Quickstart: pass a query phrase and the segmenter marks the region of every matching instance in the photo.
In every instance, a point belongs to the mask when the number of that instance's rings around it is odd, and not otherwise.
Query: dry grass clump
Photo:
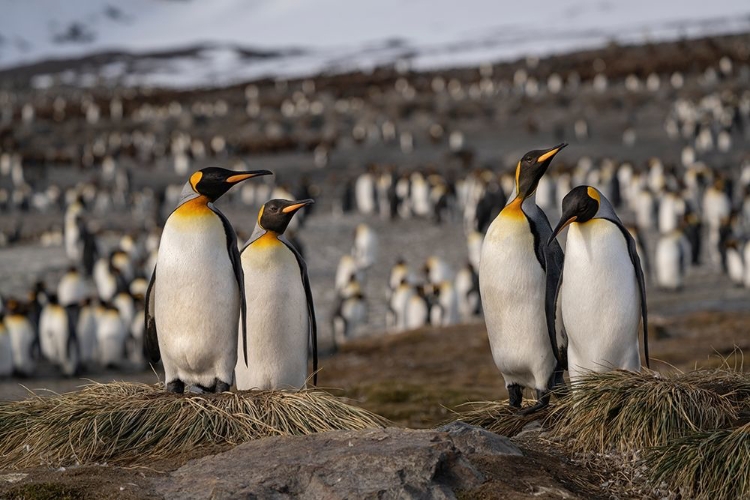
[[[651,449],[645,459],[651,466],[652,481],[657,484],[663,481],[680,490],[684,498],[719,500],[750,498],[750,423],[735,429],[725,429],[708,432],[693,433],[662,446]]]
[[[388,423],[385,419],[366,410],[351,406],[325,392],[310,390],[296,392],[276,391],[248,391],[218,394],[180,395],[165,393],[162,387],[135,383],[91,384],[78,391],[47,398],[35,397],[21,401],[0,403],[0,468],[22,468],[43,465],[58,466],[76,464],[108,463],[122,465],[174,457],[211,445],[232,445],[266,436],[299,435],[343,429],[353,430],[382,427]]]
[[[678,375],[680,380],[714,392],[726,397],[739,412],[750,413],[750,373],[745,373],[728,368],[710,370],[696,370]]]
[[[716,384],[721,377],[718,373],[712,379],[680,374],[662,377],[648,370],[637,373],[618,370],[606,373],[594,373],[584,376],[574,384],[569,396],[556,407],[554,414],[559,418],[554,429],[558,436],[569,440],[576,451],[604,452],[609,450],[628,451],[664,445],[689,433],[715,430],[727,427],[736,421],[738,412],[729,397],[706,387]]]
[[[551,414],[554,406],[549,406],[529,415],[520,415],[517,410],[510,407],[507,400],[501,401],[483,401],[473,402],[462,404],[459,408],[469,408],[465,411],[456,412],[456,418],[468,424],[481,427],[491,432],[509,437],[517,435],[529,424],[536,421],[544,423]],[[524,401],[524,408],[533,405],[534,401]]]

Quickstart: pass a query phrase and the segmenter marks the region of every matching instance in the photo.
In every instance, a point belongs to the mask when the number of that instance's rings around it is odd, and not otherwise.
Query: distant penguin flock
[[[746,60],[691,53],[697,70],[621,75],[599,58],[566,70],[554,58],[420,76],[396,68],[361,89],[348,77],[319,86],[314,79],[249,83],[231,99],[206,89],[180,99],[149,89],[52,89],[17,93],[0,90],[0,123],[7,133],[0,145],[0,206],[4,216],[0,247],[33,240],[45,248],[59,247],[60,259],[0,291],[0,377],[78,376],[104,370],[146,370],[149,363],[161,362],[166,389],[172,392],[303,388],[316,381],[321,336],[337,349],[363,336],[485,321],[491,356],[508,389],[510,406],[520,409],[525,388],[535,392],[536,402],[523,411],[534,412],[566,390],[565,371],[572,387],[586,372],[649,366],[647,291],[678,298],[706,277],[740,295],[750,289],[750,158],[743,151],[750,118],[750,93],[741,90],[749,73]],[[585,111],[561,112],[555,123],[542,123],[524,106],[569,101],[594,95],[603,110],[635,110],[612,129]],[[527,116],[497,151],[487,134],[469,134],[472,119],[507,115],[510,108]],[[297,185],[283,183],[268,170],[248,170],[245,161],[254,154],[308,152],[309,165],[288,165],[275,173],[297,178]],[[58,148],[39,143],[79,117],[91,131]],[[330,217],[306,251],[298,236],[314,209]],[[612,156],[600,154],[601,148],[566,147],[565,140],[582,145],[605,134],[616,138]],[[640,127],[641,101],[662,104],[663,120]],[[720,39],[702,47],[711,54],[726,48]],[[232,210],[242,210],[245,225],[229,223]],[[39,215],[38,229],[20,219],[27,214]],[[521,153],[543,140],[558,146]],[[370,146],[379,148],[378,155],[349,154]],[[655,154],[654,137],[672,149]],[[243,133],[234,133],[226,126],[243,121]],[[568,159],[575,149],[595,152]]]

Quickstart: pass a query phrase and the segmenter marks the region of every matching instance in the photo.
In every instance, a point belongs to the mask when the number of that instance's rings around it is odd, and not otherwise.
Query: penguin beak
[[[249,171],[236,174],[229,177],[224,181],[230,184],[234,184],[257,176],[272,175],[272,172],[267,170],[257,170],[255,171]]]
[[[553,232],[546,245],[552,244],[551,243],[563,229],[569,225],[577,220],[577,216],[573,216],[564,221],[562,218]]]
[[[557,153],[568,145],[567,143],[562,143],[550,149],[545,152],[537,159],[537,163],[542,163],[550,161]]]
[[[303,207],[314,203],[314,200],[310,199],[306,199],[298,202],[294,204],[288,206],[282,209],[281,211],[286,214],[295,212]]]

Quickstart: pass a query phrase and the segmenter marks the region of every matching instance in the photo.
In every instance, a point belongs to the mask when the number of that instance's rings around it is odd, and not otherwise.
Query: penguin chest
[[[615,368],[638,369],[640,365],[638,350],[638,328],[640,320],[640,295],[634,267],[629,255],[625,238],[617,225],[605,220],[596,219],[582,224],[572,224],[568,234],[562,284],[559,298],[563,320],[569,339],[568,355],[570,372],[573,377],[585,370],[604,371]]]
[[[547,330],[544,305],[546,284],[545,273],[537,259],[534,249],[535,241],[528,222],[523,214],[507,214],[503,211],[491,224],[483,245],[479,273],[480,291],[492,353],[498,369],[502,372],[507,384],[518,383],[526,387],[544,388],[548,378],[554,369],[555,361]]]
[[[248,367],[240,355],[236,371],[237,387],[241,389],[259,388],[263,389],[304,388],[307,371],[308,325],[307,301],[299,265],[293,252],[272,235],[267,235],[254,243],[241,254],[242,265],[245,278],[245,289],[247,308]],[[239,344],[241,349],[242,342],[240,337]]]
[[[170,217],[165,226],[158,254],[154,292],[154,313],[158,332],[159,344],[166,367],[178,367],[183,381],[190,381],[191,374],[206,374],[222,360],[227,364],[234,364],[236,353],[235,334],[240,310],[238,285],[229,256],[224,226],[219,217],[212,213],[189,217]]]

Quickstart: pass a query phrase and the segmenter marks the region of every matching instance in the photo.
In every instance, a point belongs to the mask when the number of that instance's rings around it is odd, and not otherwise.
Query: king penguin
[[[549,391],[559,384],[563,384],[564,355],[561,355],[555,325],[554,292],[562,266],[563,253],[559,245],[545,246],[546,241],[552,233],[550,223],[535,201],[535,189],[554,157],[567,144],[563,143],[550,149],[530,151],[517,163],[515,178],[516,196],[490,224],[482,246],[479,273],[480,292],[493,359],[503,376],[509,393],[509,405],[521,408],[523,388],[534,388],[537,392],[537,404],[523,411],[528,414],[549,404]]]
[[[307,378],[308,338],[311,342],[313,358],[313,379],[316,384],[317,362],[317,328],[312,294],[305,261],[295,248],[284,236],[284,232],[295,213],[302,208],[311,204],[313,200],[292,201],[275,199],[266,203],[261,207],[253,233],[240,254],[242,267],[245,277],[245,297],[250,311],[245,321],[248,341],[248,363],[238,362],[235,369],[236,385],[239,390],[256,389],[267,390],[290,389],[304,389]]]
[[[562,204],[562,216],[548,243],[553,243],[557,235],[567,226],[571,226],[567,237],[564,267],[557,291],[562,320],[568,339],[567,359],[570,377],[573,382],[589,371],[602,372],[618,369],[638,371],[641,366],[638,337],[638,328],[642,317],[643,323],[645,359],[649,366],[647,335],[647,313],[644,277],[634,240],[620,220],[608,200],[595,188],[588,186],[577,186],[566,195]]]
[[[272,174],[266,170],[238,172],[215,167],[208,167],[193,173],[184,187],[179,204],[166,221],[160,244],[156,266],[147,291],[145,318],[145,348],[148,361],[155,362],[162,358],[165,371],[165,384],[169,392],[183,393],[186,384],[193,384],[210,391],[222,392],[229,389],[237,356],[237,324],[242,316],[244,359],[248,359],[244,331],[246,311],[243,276],[235,232],[226,217],[212,204],[237,183],[257,176]]]

